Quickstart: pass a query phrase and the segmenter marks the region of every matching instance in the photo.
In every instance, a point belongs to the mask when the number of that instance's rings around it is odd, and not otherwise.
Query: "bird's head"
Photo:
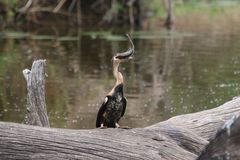
[[[113,63],[114,63],[118,64],[124,60],[131,59],[133,58],[131,57],[133,54],[135,50],[134,44],[133,43],[129,35],[127,33],[126,36],[127,36],[131,46],[126,52],[121,53],[117,53],[113,58]]]

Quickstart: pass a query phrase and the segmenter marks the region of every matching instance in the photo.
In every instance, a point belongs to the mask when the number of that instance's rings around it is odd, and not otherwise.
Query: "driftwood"
[[[101,129],[79,130],[48,128],[12,123],[0,122],[0,155],[1,159],[141,159],[145,160],[152,159],[183,160],[195,160],[208,143],[208,140],[213,139],[218,131],[227,120],[231,119],[232,115],[240,113],[240,98],[235,99],[226,103],[219,107],[213,109],[186,115],[177,116],[170,119],[145,128],[126,129]]]
[[[37,126],[26,125],[6,122],[0,122],[0,159],[132,159],[153,160],[157,159],[172,160],[193,160],[198,158],[202,160],[216,157],[216,154],[223,158],[227,156],[235,157],[239,156],[239,137],[240,119],[235,118],[240,112],[240,98],[234,99],[216,108],[200,112],[184,115],[177,116],[170,119],[145,128],[123,129],[100,129],[78,130],[62,129],[43,127],[38,126],[49,126],[46,110],[45,99],[45,60],[34,61],[32,70],[24,70],[23,72],[27,81],[28,91],[29,123]]]
[[[28,93],[27,98],[27,113],[26,122],[27,124],[40,126],[49,127],[49,122],[47,114],[45,98],[45,79],[46,75],[45,70],[46,64],[46,60],[36,60],[38,61],[34,61],[32,66],[31,71],[28,69],[23,70],[23,74],[26,80],[27,84],[27,89]]]
[[[233,116],[230,120],[226,122],[222,128],[210,142],[207,146],[206,148],[199,157],[198,160],[207,160],[205,159],[214,160],[239,160],[240,158],[240,117],[238,116]]]

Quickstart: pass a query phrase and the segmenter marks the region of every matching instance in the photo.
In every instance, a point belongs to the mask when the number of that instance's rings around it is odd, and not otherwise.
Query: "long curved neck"
[[[113,64],[113,74],[116,80],[115,86],[120,84],[123,83],[123,77],[121,73],[121,72],[118,71],[119,63],[115,63],[117,64]]]
[[[124,80],[123,81],[123,77],[121,73],[121,72],[118,71],[118,68],[120,63],[119,62],[117,63],[113,63],[113,74],[116,80],[114,87],[112,89],[108,94],[108,95],[112,95],[114,92],[115,87],[119,85],[120,84],[122,84]]]

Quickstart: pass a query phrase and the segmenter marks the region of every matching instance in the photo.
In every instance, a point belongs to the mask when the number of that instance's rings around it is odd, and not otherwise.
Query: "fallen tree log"
[[[224,126],[220,129],[216,135],[210,142],[202,153],[199,157],[198,160],[207,160],[205,159],[214,160],[239,160],[240,158],[240,117],[236,115],[237,116],[234,116],[224,124]]]
[[[240,98],[236,98],[216,108],[191,114],[177,116],[163,122],[161,122],[145,128],[123,129],[99,129],[79,130],[61,129],[40,127],[6,122],[0,122],[0,155],[1,159],[138,159],[146,160],[155,159],[178,160],[193,160],[197,158],[208,143],[209,140],[214,138],[220,128],[221,129],[224,123],[234,115],[240,113]]]

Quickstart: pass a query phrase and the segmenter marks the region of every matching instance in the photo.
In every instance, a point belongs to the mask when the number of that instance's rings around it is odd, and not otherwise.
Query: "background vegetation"
[[[120,26],[143,27],[148,20],[158,18],[162,18],[162,24],[164,24],[169,13],[173,14],[172,19],[182,15],[197,14],[197,13],[213,15],[217,14],[221,14],[227,10],[240,9],[239,0],[203,0],[200,2],[196,0],[150,0],[146,1],[142,0],[90,0],[86,1],[82,0],[0,0],[0,21],[3,26],[10,26],[31,24],[51,25],[58,24],[58,27],[62,27],[70,25],[75,25],[87,28],[88,26],[103,27]]]

